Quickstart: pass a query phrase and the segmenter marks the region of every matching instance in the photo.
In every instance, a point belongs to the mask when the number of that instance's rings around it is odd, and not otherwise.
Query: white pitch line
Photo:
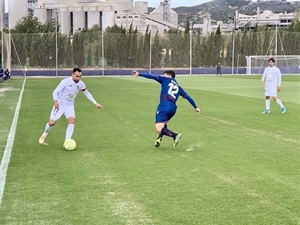
[[[7,143],[4,152],[0,167],[0,206],[1,206],[4,190],[6,178],[7,171],[10,160],[12,149],[13,147],[16,130],[17,124],[18,119],[21,106],[22,99],[26,81],[26,78],[25,78],[22,86],[18,100],[16,107],[15,112],[11,126],[9,134],[7,139]]]

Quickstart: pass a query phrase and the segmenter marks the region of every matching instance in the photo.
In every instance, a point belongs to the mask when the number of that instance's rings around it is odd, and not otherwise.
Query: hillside
[[[188,17],[195,23],[199,23],[202,19],[198,18],[198,12],[208,12],[213,16],[211,16],[213,20],[220,20],[224,22],[230,22],[234,16],[236,9],[241,13],[249,15],[253,15],[257,13],[257,9],[259,6],[260,11],[266,10],[270,10],[276,13],[282,13],[286,12],[288,13],[293,12],[298,9],[300,9],[300,1],[295,2],[291,3],[287,2],[268,2],[262,3],[252,2],[249,0],[212,0],[212,1],[190,7],[181,7],[173,8],[173,10],[177,12],[179,17],[178,21],[180,25],[184,26],[185,23]],[[148,10],[152,11],[151,9]]]

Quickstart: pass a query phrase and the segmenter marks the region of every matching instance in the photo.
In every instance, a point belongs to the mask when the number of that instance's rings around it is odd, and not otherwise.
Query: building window
[[[100,31],[104,30],[103,29],[102,20],[102,11],[100,11],[99,18],[100,16],[99,21],[100,27]]]
[[[73,12],[70,12],[70,33],[73,34],[73,28],[74,24],[73,17]]]
[[[89,28],[88,27],[88,12],[85,12],[85,29]]]

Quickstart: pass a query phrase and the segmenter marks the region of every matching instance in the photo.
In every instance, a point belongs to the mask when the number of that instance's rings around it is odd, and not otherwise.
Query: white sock
[[[47,121],[45,128],[44,133],[47,134],[49,133],[52,127],[50,126],[48,122]]]
[[[284,106],[281,100],[277,98],[276,102],[282,109]]]
[[[67,127],[65,140],[71,139],[73,134],[74,128],[74,124],[68,124],[68,127]]]
[[[270,99],[269,99],[265,101],[266,109],[266,110],[270,110]]]

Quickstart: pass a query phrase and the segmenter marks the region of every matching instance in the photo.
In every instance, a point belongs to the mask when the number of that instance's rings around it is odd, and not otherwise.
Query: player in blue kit
[[[160,102],[157,108],[156,117],[156,131],[159,135],[155,143],[155,147],[159,147],[163,136],[164,135],[174,138],[174,142],[173,146],[175,147],[178,143],[182,135],[180,133],[176,133],[168,129],[167,126],[168,121],[175,115],[177,108],[176,102],[179,96],[181,96],[189,101],[189,102],[194,108],[196,112],[200,112],[200,110],[197,106],[195,102],[184,90],[177,82],[175,78],[175,71],[169,70],[164,72],[164,75],[156,75],[140,73],[137,71],[132,72],[135,77],[140,76],[146,78],[155,80],[161,84]]]

